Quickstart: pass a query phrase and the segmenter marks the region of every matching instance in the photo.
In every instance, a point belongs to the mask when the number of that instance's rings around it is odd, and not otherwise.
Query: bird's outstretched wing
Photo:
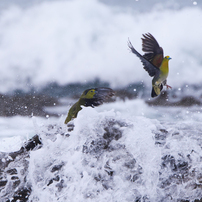
[[[149,61],[155,66],[159,68],[160,67],[164,56],[163,55],[163,51],[162,47],[160,47],[158,43],[154,37],[149,33],[145,34],[143,34],[142,43],[142,50],[146,53],[142,56],[145,58]]]
[[[102,104],[104,103],[102,102],[105,102],[111,97],[115,95],[115,93],[112,89],[103,87],[98,87],[100,88],[94,88],[95,92],[94,96],[92,96],[94,97],[89,99],[83,98],[81,99],[85,100],[85,102],[84,106],[92,106],[90,107],[98,106]]]
[[[130,41],[129,39],[128,42],[128,46],[132,52],[133,53],[138,57],[139,57],[143,65],[144,69],[148,72],[151,77],[155,76],[160,71],[159,68],[154,65],[148,60],[135,50],[131,42]]]

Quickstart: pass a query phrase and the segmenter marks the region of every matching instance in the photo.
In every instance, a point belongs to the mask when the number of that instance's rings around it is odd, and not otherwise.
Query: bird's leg
[[[167,89],[170,89],[168,88],[172,89],[172,87],[166,84]]]
[[[168,90],[169,88],[172,89],[172,87],[168,85],[167,84],[167,80],[164,80],[163,83],[163,85],[167,87]]]

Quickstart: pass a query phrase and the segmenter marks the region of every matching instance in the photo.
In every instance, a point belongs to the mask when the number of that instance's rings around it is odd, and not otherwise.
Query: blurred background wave
[[[199,1],[160,1],[156,0],[148,1],[144,0],[134,1],[130,0],[124,1],[88,0],[84,1],[80,0],[68,1],[39,1],[35,0],[29,1],[20,0],[14,1],[1,1],[0,30],[0,93],[12,93],[20,90],[24,92],[39,91],[45,88],[47,93],[48,87],[58,86],[64,89],[62,95],[67,95],[65,86],[79,83],[85,85],[89,82],[100,81],[99,85],[103,83],[115,88],[125,88],[129,85],[135,83],[143,83],[150,91],[151,79],[143,69],[141,64],[138,58],[131,54],[127,46],[128,37],[136,48],[141,54],[141,37],[143,33],[149,32],[153,34],[164,50],[164,54],[172,57],[168,82],[175,89],[179,89],[186,85],[201,85],[202,65],[201,53],[202,42],[200,38],[202,34],[202,28],[200,25],[202,17],[202,3]]]

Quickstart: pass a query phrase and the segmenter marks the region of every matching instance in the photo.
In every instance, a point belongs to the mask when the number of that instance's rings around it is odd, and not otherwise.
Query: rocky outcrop
[[[72,123],[66,128],[56,125],[50,125],[38,135],[36,135],[23,145],[19,151],[8,153],[0,153],[1,158],[0,165],[0,194],[2,202],[10,202],[43,201],[42,195],[46,190],[47,202],[49,201],[47,193],[52,194],[53,200],[61,201],[76,200],[75,190],[78,189],[83,201],[99,201],[105,197],[110,201],[110,197],[114,198],[121,197],[122,201],[148,202],[153,200],[150,195],[143,191],[146,184],[146,178],[148,169],[143,164],[141,155],[146,155],[149,151],[141,150],[137,155],[127,146],[130,142],[126,144],[128,132],[135,133],[137,136],[137,131],[141,132],[136,122],[133,124],[117,119],[110,117],[100,121],[96,127],[91,127],[91,132],[84,126],[80,128],[74,127]],[[169,154],[169,144],[166,140],[177,137],[179,132],[168,131],[162,127],[152,131],[154,139],[153,143],[147,140],[134,143],[132,144],[152,145],[152,148],[157,149],[162,154],[159,158],[160,165],[156,165],[159,170],[154,171],[159,175],[155,189],[158,197],[155,201],[177,201],[182,202],[193,201],[195,202],[202,201],[201,196],[202,183],[201,174],[195,164],[192,164],[198,157],[197,151],[193,150],[189,154],[183,153],[176,155]],[[194,196],[187,196],[182,194],[189,190]],[[33,160],[33,156],[38,152],[38,157]],[[151,149],[147,146],[143,149]],[[38,193],[35,188],[39,189]],[[73,133],[76,129],[77,133]],[[148,172],[148,176],[152,177]],[[81,186],[79,190],[77,186]],[[72,198],[69,196],[73,194]],[[156,159],[157,157],[151,157]]]

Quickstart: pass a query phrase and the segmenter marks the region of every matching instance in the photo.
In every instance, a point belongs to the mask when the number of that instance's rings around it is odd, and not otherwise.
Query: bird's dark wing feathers
[[[149,61],[145,58],[139,53],[135,50],[131,42],[130,43],[130,39],[128,42],[128,46],[132,52],[133,53],[138,57],[139,57],[141,61],[143,64],[144,69],[148,72],[151,77],[155,76],[160,70]]]
[[[162,62],[163,58],[163,51],[162,47],[160,47],[158,43],[154,37],[149,33],[145,34],[143,34],[142,43],[142,50],[146,53],[142,56],[145,58],[149,61],[154,65],[158,67],[159,68]]]
[[[90,99],[82,98],[85,102],[84,106],[89,107],[87,106],[95,107],[93,106],[98,106],[102,104],[103,104],[104,100],[105,99],[92,98]]]
[[[89,99],[85,98],[82,98],[85,102],[84,106],[92,106],[90,107],[98,106],[102,104],[108,100],[113,96],[115,95],[115,93],[112,89],[104,87],[100,87],[98,88],[94,88],[96,93],[95,94],[93,97],[94,98]]]

